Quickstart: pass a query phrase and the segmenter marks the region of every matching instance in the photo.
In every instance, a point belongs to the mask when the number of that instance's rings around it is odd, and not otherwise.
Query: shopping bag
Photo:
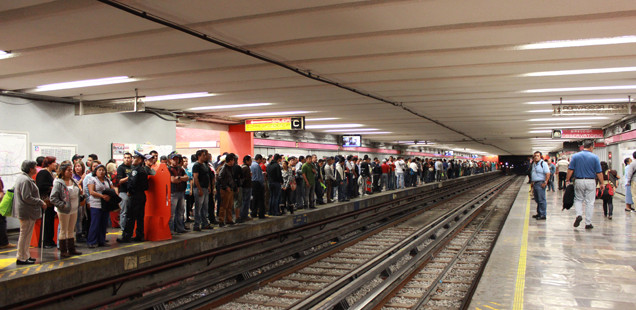
[[[0,203],[0,215],[5,216],[10,216],[12,215],[13,203],[14,193],[14,189],[9,189],[5,194],[1,202]]]

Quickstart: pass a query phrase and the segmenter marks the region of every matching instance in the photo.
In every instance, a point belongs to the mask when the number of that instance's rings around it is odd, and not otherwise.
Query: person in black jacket
[[[50,194],[53,186],[54,174],[57,168],[56,157],[50,156],[46,156],[43,161],[42,168],[44,168],[37,173],[35,181],[40,193],[40,197],[49,206],[53,206],[50,202]],[[39,241],[43,243],[44,248],[51,248],[56,247],[56,243],[54,241],[54,222],[56,214],[54,208],[47,208],[44,213],[44,222],[39,228],[44,230],[44,239]]]
[[[282,186],[283,182],[281,166],[280,165],[281,157],[279,154],[275,154],[270,163],[267,167],[267,180],[269,183],[270,196],[269,207],[270,205],[269,212],[270,216],[280,216],[279,200],[280,200]]]
[[[218,174],[218,178],[217,183],[221,192],[221,206],[218,219],[220,228],[226,224],[231,225],[235,224],[232,219],[233,194],[236,189],[237,191],[237,186],[232,175],[232,168],[236,162],[237,156],[232,153],[226,155],[225,164],[222,166]]]
[[[125,228],[122,233],[122,237],[117,239],[117,242],[124,243],[129,243],[133,241],[140,242],[144,241],[144,223],[146,196],[145,192],[148,188],[148,173],[144,164],[144,159],[149,159],[153,157],[150,155],[144,155],[136,151],[135,151],[132,170],[128,182],[128,194],[130,198],[127,217],[126,218]],[[133,240],[132,235],[135,224],[137,225],[135,238]]]

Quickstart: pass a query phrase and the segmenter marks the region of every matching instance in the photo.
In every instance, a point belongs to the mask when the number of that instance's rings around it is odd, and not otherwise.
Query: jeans
[[[174,232],[184,232],[185,230],[184,220],[185,206],[185,192],[171,192],[171,215],[169,223],[170,230]]]
[[[390,190],[394,190],[395,188],[395,173],[394,171],[390,171],[388,176],[387,183],[388,189]]]
[[[4,216],[0,215],[0,246],[3,246],[8,244],[9,242],[7,234],[7,224],[6,219]]]
[[[345,201],[347,198],[345,192],[346,194],[346,182],[342,181],[338,185],[338,201],[341,202]]]
[[[405,187],[404,182],[404,173],[402,172],[398,172],[397,171],[396,176],[397,189],[402,189]]]
[[[577,216],[582,216],[583,212],[583,203],[585,202],[586,207],[585,216],[585,221],[586,225],[592,224],[593,210],[596,193],[596,181],[593,179],[576,179],[574,185],[575,192],[574,205],[576,212]]]
[[[326,182],[327,204],[328,202],[329,204],[332,200],[333,202],[333,185],[335,181],[327,179]]]
[[[264,194],[264,186],[262,182],[253,181],[252,186],[253,202],[252,217],[256,217],[263,218],[265,217]]]
[[[559,172],[558,175],[558,186],[559,190],[564,189],[565,189],[565,181],[567,174],[566,172]]]
[[[281,195],[281,202],[283,205],[283,214],[285,209],[286,208],[292,215],[294,212],[294,210],[292,201],[292,197],[295,193],[289,187],[284,190],[282,190]]]
[[[109,212],[105,211],[100,208],[90,208],[91,215],[91,219],[87,243],[89,245],[104,245],[108,222]]]
[[[126,227],[122,235],[122,239],[127,240],[131,240],[133,233],[133,229],[135,229],[135,238],[138,240],[144,240],[144,235],[145,211],[146,197],[145,192],[141,192],[130,196],[130,200],[129,202],[125,225]],[[134,228],[136,223],[136,229]]]
[[[125,229],[125,225],[127,212],[129,201],[129,197],[127,193],[128,192],[120,192],[118,196],[122,199],[120,203],[120,227],[122,231]]]
[[[269,214],[277,216],[280,215],[279,202],[280,202],[281,190],[281,184],[276,182],[269,182],[270,195],[269,206]]]
[[[240,212],[240,218],[244,220],[248,218],[249,213],[250,209],[252,192],[252,187],[243,187],[242,190],[242,204]]]
[[[383,190],[389,190],[391,189],[389,185],[388,184],[389,177],[388,174],[385,173],[381,175],[380,180],[380,189]]]
[[[297,185],[296,192],[296,205],[299,209],[306,205],[306,201],[304,199],[306,189],[305,186],[304,179],[302,178],[296,178]]]
[[[199,188],[194,188],[195,205],[194,216],[194,223],[193,228],[200,228],[205,227],[209,225],[208,218],[209,191],[207,188],[200,189],[203,195],[199,195]]]
[[[533,182],[534,197],[537,204],[537,214],[541,217],[545,217],[546,215],[546,209],[547,205],[546,196],[546,189],[542,187],[543,181],[539,181],[537,182]]]
[[[607,195],[603,195],[602,201],[603,199],[603,207],[604,215],[607,216],[613,216],[613,196],[608,194]],[[607,192],[607,191],[608,190],[604,191]]]
[[[547,187],[547,190],[550,190],[555,191],[554,182],[554,176],[555,175],[551,174]]]
[[[316,184],[311,185],[311,183],[309,187],[308,188],[305,184],[305,196],[304,198],[306,203],[309,208],[315,208],[315,199],[314,195],[315,189]]]

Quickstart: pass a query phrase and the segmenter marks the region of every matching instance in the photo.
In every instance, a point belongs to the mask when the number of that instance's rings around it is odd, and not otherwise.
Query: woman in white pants
[[[58,237],[61,254],[63,258],[73,255],[81,255],[81,252],[77,252],[75,248],[75,225],[77,221],[78,211],[80,203],[80,197],[83,195],[82,190],[79,186],[73,179],[73,164],[69,161],[63,161],[57,172],[57,177],[54,181],[50,199],[55,208],[59,218],[60,231]]]

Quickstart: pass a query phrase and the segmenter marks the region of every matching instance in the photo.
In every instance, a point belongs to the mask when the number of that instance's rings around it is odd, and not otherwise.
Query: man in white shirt
[[[557,169],[556,167],[556,172],[558,176],[558,189],[561,190],[565,189],[565,181],[568,169],[569,163],[569,161],[567,161],[566,156],[562,156],[560,160],[556,163]]]
[[[398,159],[395,163],[396,166],[395,171],[396,177],[397,189],[403,189],[404,187],[404,172],[406,165],[402,157],[398,157]]]
[[[441,181],[442,177],[443,167],[443,163],[441,159],[438,159],[435,163],[436,181],[439,182]]]
[[[411,179],[410,177],[411,182],[411,186],[415,187],[418,183],[418,179],[419,171],[418,165],[416,162],[416,160],[412,160],[410,164],[409,165],[409,172],[411,175]]]

